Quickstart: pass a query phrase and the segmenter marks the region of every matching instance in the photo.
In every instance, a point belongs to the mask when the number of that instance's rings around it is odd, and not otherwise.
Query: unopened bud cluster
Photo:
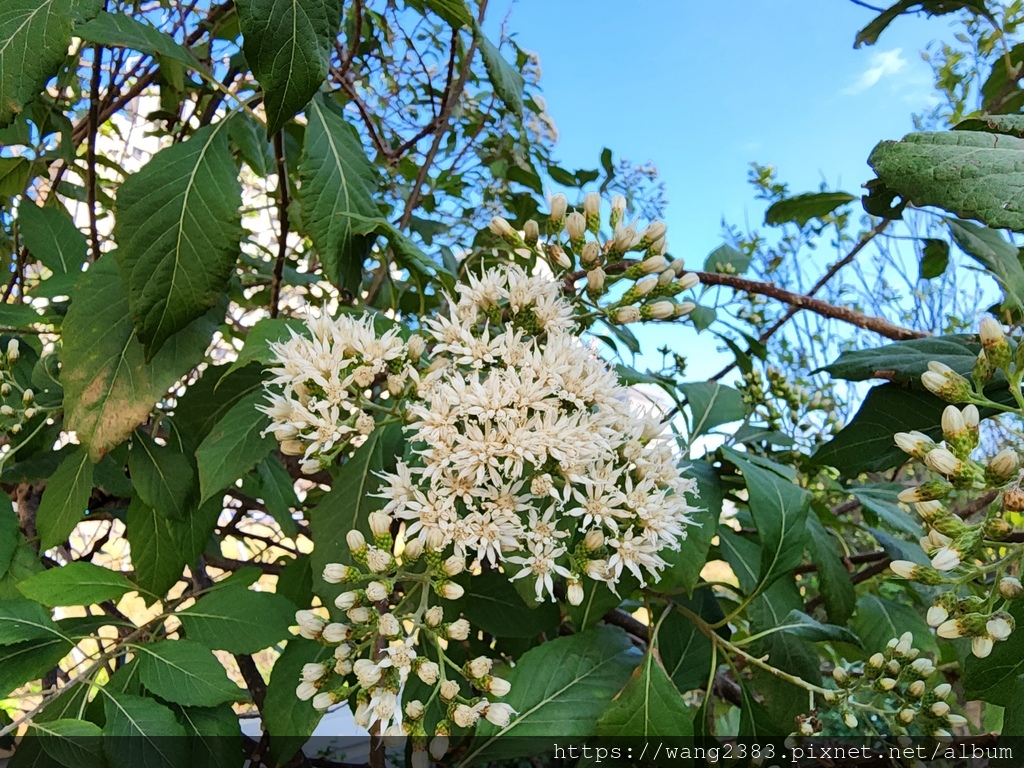
[[[966,718],[952,712],[947,701],[952,687],[941,680],[933,660],[921,655],[919,649],[914,647],[912,634],[906,631],[898,638],[890,639],[884,651],[875,653],[864,662],[835,666],[832,675],[836,690],[825,695],[826,702],[838,709],[844,724],[853,731],[860,725],[858,714],[884,718],[895,735],[949,736],[952,728],[965,726]]]
[[[39,406],[33,389],[23,387],[14,373],[14,369],[21,357],[21,344],[17,338],[11,338],[0,350],[0,433],[18,435],[23,432],[28,422],[49,409]]]
[[[566,197],[560,193],[551,197],[549,215],[542,223],[528,220],[520,234],[503,217],[495,217],[490,224],[491,231],[503,239],[517,252],[532,253],[544,259],[558,276],[580,269],[578,277],[586,280],[583,295],[596,304],[616,288],[617,299],[603,307],[602,312],[611,323],[622,324],[653,320],[668,321],[688,315],[696,307],[692,302],[675,300],[681,293],[696,286],[699,281],[694,273],[686,273],[681,259],[673,260],[667,256],[666,225],[658,220],[638,229],[638,222],[625,223],[626,199],[619,194],[612,199],[607,224],[610,236],[602,236],[601,198],[596,192],[585,195],[581,210],[569,211]]]
[[[431,605],[431,594],[443,599],[458,599],[464,590],[451,579],[462,572],[463,561],[424,553],[414,540],[395,558],[389,516],[376,511],[370,515],[371,544],[361,532],[351,530],[345,539],[355,564],[327,564],[321,577],[328,583],[347,587],[335,599],[330,620],[308,609],[296,614],[299,636],[319,642],[333,651],[330,660],[305,664],[295,695],[321,711],[341,702],[353,699],[355,724],[378,733],[390,744],[390,740],[412,737],[415,751],[425,752],[431,735],[435,740],[428,745],[438,759],[445,753],[452,724],[471,729],[481,717],[502,728],[508,724],[514,712],[508,705],[490,700],[507,695],[510,683],[493,673],[493,660],[482,655],[460,666],[450,660],[448,644],[468,640],[472,628],[464,618],[449,619],[440,603]],[[426,703],[403,696],[406,684],[412,675],[435,690]],[[438,706],[442,719],[430,735],[423,724],[428,706]]]
[[[770,365],[765,367],[764,374],[756,367],[743,374],[738,386],[743,402],[762,417],[770,430],[806,439],[813,444],[826,441],[839,425],[835,400],[828,395],[793,382],[778,368]]]

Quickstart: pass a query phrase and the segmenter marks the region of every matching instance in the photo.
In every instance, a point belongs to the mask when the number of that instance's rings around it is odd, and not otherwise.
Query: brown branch
[[[996,498],[999,494],[999,490],[990,490],[975,499],[962,509],[956,511],[957,516],[963,519],[968,518],[990,505]]]
[[[807,295],[794,293],[780,288],[770,283],[756,281],[720,273],[695,272],[702,284],[725,286],[741,291],[767,296],[791,305],[796,310],[808,310],[820,315],[845,322],[891,339],[900,341],[927,337],[932,334],[898,326],[882,318],[873,317],[845,307],[839,307],[825,301]]]
[[[616,608],[604,615],[602,619],[605,623],[622,628],[629,634],[646,644],[649,640],[650,627],[643,623],[624,611]]]
[[[280,307],[279,307],[284,268],[287,254],[287,242],[289,231],[289,184],[286,166],[282,132],[278,131],[274,137],[274,149],[279,190],[279,209],[280,229],[278,241],[278,252],[274,265],[271,287],[270,304],[270,313],[272,318],[278,318]]]
[[[889,557],[884,551],[859,553],[842,558],[842,561],[848,565],[868,563],[884,559]],[[791,571],[796,575],[807,573],[816,572],[818,569],[818,565],[813,563],[804,563]]]
[[[354,0],[353,5],[353,12],[355,15],[353,38],[349,41],[349,47],[347,53],[342,58],[341,66],[339,70],[338,74],[341,79],[345,80],[354,58],[361,38],[363,9],[361,0]]]

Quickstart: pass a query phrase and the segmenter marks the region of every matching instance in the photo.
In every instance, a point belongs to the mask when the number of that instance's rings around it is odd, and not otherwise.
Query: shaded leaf
[[[557,604],[549,601],[526,603],[506,574],[495,571],[490,571],[468,578],[460,579],[466,591],[463,597],[451,603],[453,615],[463,614],[472,625],[497,637],[508,638],[533,638],[543,633],[557,628],[561,617]]]
[[[108,600],[116,600],[137,589],[122,573],[87,562],[77,561],[38,573],[19,583],[18,588],[27,598],[48,607],[67,606],[86,606],[99,604]]]
[[[38,737],[43,750],[52,758],[67,768],[103,768],[106,764],[102,749],[102,729],[92,722],[74,719],[59,719],[43,723],[34,720],[29,734]]]
[[[876,378],[882,378],[898,382],[910,382],[923,390],[919,377],[927,370],[929,361],[939,361],[965,376],[970,374],[981,347],[974,335],[949,335],[904,341],[871,348],[843,352],[833,363],[820,369],[834,377],[850,381],[860,381]]]
[[[82,447],[77,447],[66,456],[48,482],[37,511],[36,520],[40,538],[40,549],[45,551],[65,541],[86,513],[93,487],[93,465],[86,450]]]
[[[1020,308],[1024,308],[1024,267],[1021,263],[1017,247],[1006,241],[1000,232],[970,222],[947,219],[950,232],[954,240],[963,251],[987,268],[998,280],[1006,295],[1006,302]]]
[[[39,604],[22,600],[0,600],[0,646],[17,644],[23,642],[55,637],[64,638],[58,627],[54,622],[48,610]]]
[[[949,243],[943,240],[931,239],[924,239],[918,279],[925,280],[933,279],[942,275],[948,266],[949,256]]]
[[[274,664],[262,711],[264,724],[270,736],[270,755],[275,766],[283,765],[306,743],[323,716],[321,712],[296,700],[295,691],[303,665],[313,662],[322,661],[331,657],[331,650],[315,641],[294,637],[288,641],[284,651]]]
[[[932,632],[918,612],[909,606],[872,594],[864,594],[858,601],[856,611],[852,623],[854,629],[863,642],[863,646],[869,654],[878,651],[883,651],[890,639],[899,637],[905,632],[911,632],[914,639],[914,646],[925,652],[935,652],[937,647]]]
[[[478,23],[474,22],[473,27],[474,37],[480,50],[486,72],[495,92],[508,109],[518,117],[522,117],[523,107],[523,96],[524,82],[521,74],[510,64],[505,60],[500,51],[484,34]]]
[[[269,418],[255,407],[264,400],[264,392],[257,390],[245,396],[235,403],[198,447],[196,451],[202,502],[206,501],[248,472],[278,445],[272,433],[261,434],[270,424]]]
[[[181,621],[189,639],[201,643],[206,647],[238,654],[251,654],[270,647],[290,637],[289,629],[294,623],[296,607],[292,602],[278,594],[254,591],[243,587],[230,587],[215,590],[199,599],[194,605],[179,611],[175,614]]]
[[[747,408],[740,393],[732,387],[709,381],[696,383],[683,384],[679,387],[689,402],[692,426],[690,432],[690,440],[722,424],[741,420],[747,415]]]
[[[857,199],[856,197],[848,193],[840,191],[821,192],[801,194],[778,201],[768,208],[765,215],[765,224],[777,226],[794,221],[798,226],[803,227],[812,219],[825,217],[840,207]]]
[[[136,429],[133,437],[128,463],[133,485],[141,500],[167,518],[184,519],[195,506],[198,494],[196,468],[193,457],[187,455],[173,444],[159,445],[145,432]]]
[[[40,207],[24,199],[18,211],[19,231],[31,254],[55,274],[78,273],[87,256],[88,245],[85,237],[77,227],[65,210],[54,207]]]
[[[650,648],[627,684],[611,703],[596,723],[595,734],[599,736],[612,736],[673,737],[693,735],[693,724],[686,704],[667,673],[657,649]]]
[[[818,585],[829,620],[835,624],[845,624],[853,613],[856,601],[856,593],[849,573],[841,559],[841,551],[838,541],[829,532],[815,515],[808,515],[807,526],[811,538],[809,549],[811,561],[818,567]]]
[[[129,48],[143,53],[178,61],[187,67],[200,68],[199,62],[187,49],[180,45],[168,34],[127,14],[102,12],[89,22],[76,28],[75,35],[87,41],[108,46]]]
[[[147,689],[166,701],[187,706],[209,707],[238,700],[242,691],[228,679],[224,668],[210,650],[201,644],[192,640],[166,640],[161,642],[136,646],[139,656],[139,678]]]
[[[185,732],[170,709],[151,698],[112,691],[107,686],[102,693],[105,718],[104,733],[104,751],[112,768],[186,768],[188,754]]]
[[[41,679],[61,661],[73,649],[73,644],[64,638],[52,635],[0,647],[0,697],[5,697],[14,690],[29,682]]]

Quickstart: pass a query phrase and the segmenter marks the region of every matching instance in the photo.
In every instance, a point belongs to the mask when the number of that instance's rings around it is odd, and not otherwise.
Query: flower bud
[[[900,723],[904,725],[909,725],[915,719],[916,715],[915,709],[905,708],[898,711],[897,718]]]
[[[1010,614],[1003,612],[999,612],[992,615],[986,623],[986,631],[990,639],[997,641],[1004,641],[1010,636],[1014,629],[1014,619]]]
[[[353,578],[358,576],[358,571],[355,569],[343,564],[334,563],[330,563],[325,566],[322,577],[325,582],[332,584],[336,584],[343,583]]]
[[[928,370],[923,374],[921,380],[925,388],[948,402],[957,403],[969,399],[971,392],[969,381],[945,364],[936,361],[932,361],[928,363]]]
[[[924,462],[929,468],[938,473],[947,476],[956,475],[962,468],[962,462],[948,450],[944,448],[935,448],[924,455]]]
[[[438,664],[432,661],[423,661],[418,667],[416,672],[421,681],[428,685],[433,685],[438,679],[440,670]]]
[[[570,604],[576,606],[580,605],[583,601],[584,597],[584,590],[582,584],[577,580],[573,579],[568,582],[567,589],[567,599]]]
[[[406,351],[407,355],[412,362],[418,361],[422,355],[425,349],[425,341],[422,336],[416,335],[412,335],[406,345]]]
[[[347,618],[353,623],[358,624],[365,624],[369,623],[372,615],[370,609],[366,607],[355,607],[348,610],[346,613]]]
[[[939,699],[945,699],[950,694],[951,690],[951,685],[948,683],[943,683],[936,686],[933,690],[933,694]]]
[[[504,238],[511,236],[515,236],[515,231],[506,219],[500,216],[494,216],[489,223],[489,227],[492,233],[499,237]]]
[[[667,229],[666,224],[661,221],[656,221],[649,224],[642,233],[642,244],[647,245],[665,237]]]
[[[1008,537],[1014,530],[1012,525],[1004,519],[996,518],[986,519],[982,526],[984,538],[996,541],[1001,541]]]
[[[368,688],[373,687],[380,679],[382,675],[382,671],[378,665],[368,659],[358,659],[353,666],[353,670],[361,687]]]
[[[669,285],[675,280],[676,274],[673,270],[669,268],[661,272],[658,276],[658,286],[663,288]]]
[[[536,245],[539,239],[539,225],[535,220],[531,219],[525,222],[523,230],[523,237],[525,244],[531,247]]]
[[[552,265],[564,270],[572,267],[572,261],[561,246],[557,244],[550,244],[547,249],[548,258]]]
[[[1018,578],[1010,576],[1002,578],[999,583],[998,588],[1000,595],[1007,600],[1013,600],[1024,594],[1024,588]]]
[[[460,619],[448,625],[446,635],[451,639],[461,641],[467,639],[470,631],[470,625],[467,620],[460,618]]]
[[[947,571],[955,569],[961,563],[961,552],[952,547],[943,547],[936,551],[931,559],[932,567],[939,571]]]
[[[8,341],[6,349],[7,358],[10,363],[14,363],[17,362],[20,356],[19,339],[13,338]]]
[[[335,599],[335,605],[339,610],[346,611],[358,605],[360,598],[359,594],[354,591],[346,591],[338,595]]]
[[[938,605],[932,605],[928,610],[926,616],[926,621],[930,627],[937,627],[944,623],[948,618],[949,614],[945,607]]]
[[[635,294],[637,298],[642,297],[651,292],[657,285],[657,277],[653,276],[647,276],[637,281],[634,285],[630,292]]]
[[[563,193],[558,193],[552,196],[550,203],[551,212],[550,210],[549,218],[554,222],[560,222],[565,218],[567,207],[567,198]]]
[[[940,501],[924,501],[915,503],[915,508],[918,514],[927,522],[945,514],[944,508]]]
[[[406,542],[402,553],[402,557],[405,562],[414,562],[419,559],[423,552],[423,542],[417,537]]]
[[[367,586],[365,591],[367,599],[371,602],[376,603],[386,600],[389,594],[388,588],[382,583],[378,581],[372,581]]]
[[[587,562],[584,568],[588,577],[596,581],[608,581],[608,571],[609,569],[607,560],[603,559],[595,559]]]
[[[924,457],[927,453],[935,448],[935,443],[926,435],[917,431],[909,432],[897,432],[894,436],[894,440],[898,448],[909,455],[919,459]]]
[[[583,214],[574,211],[568,214],[566,221],[566,230],[571,241],[580,241],[585,237],[586,227],[586,220]]]
[[[675,310],[675,314],[676,318],[680,318],[689,314],[696,309],[697,304],[687,301],[676,305]]]
[[[464,704],[460,704],[455,707],[452,717],[453,721],[459,726],[465,728],[469,728],[474,726],[479,718],[479,714],[472,708]]]
[[[616,324],[627,324],[637,322],[642,318],[639,310],[636,306],[630,305],[622,307],[615,311],[613,318]]]
[[[1016,474],[1019,468],[1019,461],[1017,453],[1013,449],[1005,448],[995,455],[988,464],[985,473],[986,479],[990,485],[998,486],[1006,483]]]
[[[955,727],[962,727],[967,726],[968,722],[966,718],[960,715],[953,714],[949,714],[945,717],[950,726]]]
[[[854,729],[858,726],[858,721],[856,717],[852,712],[847,711],[842,714],[842,719],[847,728]]]
[[[440,735],[434,737],[431,741],[429,747],[430,754],[435,760],[440,761],[447,753],[449,745],[449,738],[445,735]]]
[[[312,701],[312,706],[319,711],[325,711],[331,707],[336,701],[333,692],[324,692],[316,695]]]
[[[933,703],[929,709],[929,710],[932,715],[936,717],[944,717],[949,713],[950,709],[949,705],[945,702],[940,702]]]
[[[926,691],[926,686],[923,680],[917,680],[908,685],[907,694],[910,698],[919,699],[923,697]]]
[[[0,384],[0,396],[7,397],[11,394],[12,388],[10,384],[6,382]]]
[[[588,531],[584,539],[584,545],[587,550],[594,551],[601,549],[605,544],[605,536],[601,530],[596,528]]]
[[[349,548],[353,553],[357,553],[365,551],[367,546],[363,535],[360,531],[352,529],[346,535],[346,541]]]
[[[1019,485],[1015,485],[1003,492],[1002,505],[1004,510],[1016,512],[1024,511],[1024,490]]]
[[[910,664],[911,669],[916,676],[923,680],[931,676],[935,671],[935,666],[928,658],[918,658]]]
[[[390,535],[390,531],[392,519],[389,515],[378,511],[375,511],[369,514],[369,523],[373,537],[384,537]]]
[[[453,577],[461,573],[465,567],[465,559],[456,555],[452,555],[444,561],[442,567],[444,571],[448,576]]]
[[[979,334],[986,357],[993,366],[998,369],[1004,369],[1008,367],[1011,359],[1012,353],[1001,324],[993,318],[987,317],[981,321]]]
[[[311,682],[304,681],[300,683],[296,689],[296,697],[301,701],[308,701],[314,697],[318,692],[318,688]]]
[[[620,195],[615,195],[611,201],[611,213],[609,219],[609,225],[614,230],[623,217],[627,206],[627,202],[624,196]]]
[[[897,497],[898,500],[906,503],[910,503],[944,499],[948,496],[953,487],[945,481],[932,481],[913,488],[907,488],[900,492]]]
[[[398,636],[401,632],[401,626],[397,618],[392,613],[385,613],[380,618],[378,625],[378,632],[381,636],[391,638]]]
[[[488,722],[500,728],[504,728],[508,726],[511,720],[511,717],[515,712],[510,705],[502,703],[491,703],[488,707],[484,715]]]
[[[343,643],[334,649],[334,658],[340,661],[348,659],[354,650],[354,648],[351,644]]]
[[[870,669],[874,669],[876,671],[880,670],[885,664],[885,659],[882,653],[874,653],[867,661],[867,665]]]
[[[7,417],[13,416],[15,412],[13,408],[9,405],[4,405],[0,406],[0,415]]]
[[[336,622],[327,624],[324,628],[322,635],[324,641],[331,644],[337,643],[341,643],[348,639],[351,634],[350,628],[346,624]]]
[[[913,579],[914,574],[917,564],[910,561],[900,560],[896,560],[891,562],[889,567],[896,575],[906,579]]]
[[[479,656],[466,663],[464,668],[468,678],[473,679],[483,678],[489,674],[493,666],[493,662],[490,658],[483,656]]]
[[[306,663],[301,670],[301,679],[305,682],[315,683],[327,675],[327,669],[323,664],[317,663]]]
[[[408,719],[415,721],[421,719],[425,713],[425,705],[419,700],[412,700],[405,705],[405,713]]]
[[[299,628],[299,633],[303,638],[316,640],[320,638],[323,629],[326,623],[322,618],[307,610],[301,610],[296,613],[295,618]]]
[[[583,204],[584,212],[587,218],[599,216],[601,199],[599,193],[591,192],[585,195]]]
[[[940,624],[936,629],[936,634],[940,637],[947,639],[956,639],[964,636],[964,629],[961,624],[957,619],[950,619]]]
[[[956,406],[950,405],[944,409],[941,419],[941,425],[943,433],[948,437],[956,437],[967,430],[961,411]]]
[[[657,301],[641,310],[642,317],[646,314],[647,318],[658,320],[673,318],[675,315],[675,303],[668,301]]]
[[[439,627],[443,620],[443,609],[439,606],[436,605],[429,608],[425,613],[424,620],[428,627],[434,628]]]
[[[431,528],[427,535],[424,543],[425,549],[429,552],[435,552],[441,550],[445,544],[445,534],[438,528]]]
[[[511,688],[510,682],[502,678],[492,676],[488,681],[487,686],[487,691],[494,696],[501,697],[507,695]]]
[[[452,701],[458,696],[460,691],[458,683],[453,680],[448,679],[441,682],[439,691],[439,695],[442,700],[448,702]]]
[[[375,573],[384,573],[391,569],[394,564],[394,559],[390,552],[386,550],[377,548],[372,548],[367,551],[366,555],[368,568]]]
[[[847,683],[849,679],[849,673],[842,667],[835,667],[832,672],[832,676],[835,683],[841,687]]]
[[[435,590],[442,598],[450,600],[456,600],[463,596],[464,592],[464,588],[460,585],[451,581],[447,581],[435,587]]]
[[[27,407],[24,412],[24,420],[31,420],[37,413],[36,409],[32,407]]]
[[[641,275],[654,275],[654,273],[660,273],[667,268],[668,264],[664,257],[659,255],[645,259],[636,265]]]
[[[601,267],[595,267],[586,273],[587,283],[587,293],[593,297],[601,295],[604,289],[606,274]]]

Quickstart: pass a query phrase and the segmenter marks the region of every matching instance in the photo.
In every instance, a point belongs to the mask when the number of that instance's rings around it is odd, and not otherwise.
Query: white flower
[[[479,714],[472,708],[464,704],[460,704],[455,707],[452,718],[456,725],[463,728],[469,728],[474,726],[479,718]]]
[[[510,705],[502,703],[489,703],[484,715],[488,722],[501,728],[507,727],[511,719],[511,716],[515,714],[515,710]]]
[[[407,678],[417,657],[416,652],[413,648],[414,638],[406,638],[406,640],[398,642],[392,642],[385,650],[386,656],[377,663],[380,669],[393,668],[398,671],[403,681]]]
[[[360,685],[365,688],[371,688],[380,680],[382,673],[381,669],[379,665],[367,659],[358,659],[353,666],[353,670]]]
[[[944,607],[937,605],[933,605],[927,610],[926,620],[929,626],[933,627],[937,627],[944,623],[948,618],[948,612]]]
[[[986,631],[988,635],[992,640],[999,641],[1005,640],[1012,634],[1013,627],[1006,618],[997,615],[989,619],[986,624]]]
[[[424,661],[419,664],[416,670],[417,675],[421,681],[428,685],[433,685],[438,679],[440,670],[438,664],[432,661]]]
[[[318,693],[312,700],[312,706],[319,711],[326,711],[336,702],[333,694],[329,692],[325,692],[323,693]]]
[[[447,626],[447,636],[451,639],[462,641],[467,639],[470,631],[470,623],[466,620],[461,618]]]
[[[940,571],[947,571],[955,569],[961,562],[960,551],[948,546],[938,549],[931,558],[932,567]]]
[[[502,697],[508,694],[511,689],[510,683],[506,680],[502,678],[492,676],[489,680],[487,686],[488,692],[495,696]]]
[[[327,621],[307,610],[301,610],[296,613],[296,621],[299,627],[299,633],[303,638],[310,639],[319,639],[319,638]]]
[[[313,683],[303,680],[298,686],[296,690],[296,696],[301,701],[308,701],[316,695],[318,691],[317,687]]]
[[[984,658],[990,655],[993,649],[993,641],[991,638],[982,636],[983,637],[974,637],[972,640],[972,651],[973,655],[979,658]]]

